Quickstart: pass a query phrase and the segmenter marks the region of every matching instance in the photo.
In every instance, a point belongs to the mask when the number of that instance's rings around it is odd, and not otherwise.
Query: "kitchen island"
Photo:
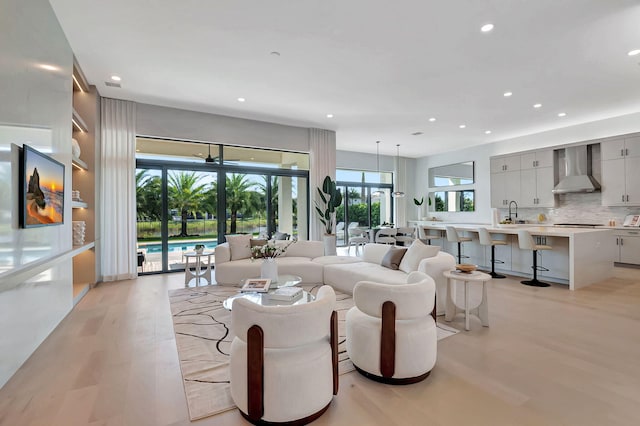
[[[446,226],[453,226],[461,234],[470,237],[472,241],[465,243],[463,253],[470,257],[462,262],[474,263],[485,268],[490,268],[490,247],[480,246],[477,231],[481,226],[494,235],[495,239],[504,238],[508,245],[496,246],[496,258],[505,263],[496,263],[496,270],[512,275],[528,277],[532,274],[531,263],[531,250],[520,250],[517,235],[519,229],[526,229],[542,244],[552,245],[553,250],[545,251],[540,265],[550,270],[538,272],[539,279],[567,285],[571,291],[602,281],[613,276],[615,255],[614,250],[610,242],[613,237],[611,229],[603,228],[576,228],[552,226],[541,226],[530,224],[516,224],[492,226],[488,224],[472,224],[421,221],[412,223],[425,229],[444,233]],[[455,255],[458,247],[442,237],[441,242],[443,250]]]

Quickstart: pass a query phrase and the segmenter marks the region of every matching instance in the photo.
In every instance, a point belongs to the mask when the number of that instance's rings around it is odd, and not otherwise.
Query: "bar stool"
[[[537,250],[552,250],[552,246],[535,244],[532,236],[530,232],[526,230],[518,230],[518,236],[519,248],[523,250],[532,250],[533,254],[533,279],[521,281],[522,284],[538,287],[548,287],[550,284],[537,280],[537,270],[548,271],[548,269],[537,265]]]
[[[438,231],[438,234],[431,234],[426,228],[419,226],[418,227],[418,231],[419,239],[424,240],[422,241],[426,240],[427,244],[431,246],[431,240],[436,239],[441,239],[440,231]]]
[[[459,265],[462,261],[461,260],[464,256],[464,258],[468,258],[469,256],[462,255],[462,242],[470,242],[472,238],[466,237],[462,237],[458,235],[457,231],[454,227],[450,226],[446,226],[446,234],[448,242],[457,242],[458,252],[457,256]]]
[[[478,228],[479,239],[480,245],[491,246],[491,270],[490,274],[492,278],[506,278],[505,275],[502,275],[495,272],[495,263],[504,263],[503,261],[495,259],[495,245],[507,245],[507,242],[504,240],[493,240],[491,235],[486,228]]]

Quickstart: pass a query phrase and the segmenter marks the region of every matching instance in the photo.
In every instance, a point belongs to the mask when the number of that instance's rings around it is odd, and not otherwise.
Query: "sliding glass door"
[[[137,181],[137,224],[139,273],[162,272],[184,269],[184,253],[194,250],[195,244],[203,244],[207,250],[213,250],[217,244],[224,242],[227,234],[250,234],[254,236],[308,239],[308,171],[295,169],[301,164],[305,167],[307,155],[269,151],[261,157],[262,151],[236,148],[224,150],[217,146],[209,147],[205,150],[190,143],[160,142],[156,145],[154,140],[144,139],[138,145],[147,151],[162,149],[162,155],[156,154],[150,158],[138,158]],[[225,153],[230,154],[228,159],[222,159]]]

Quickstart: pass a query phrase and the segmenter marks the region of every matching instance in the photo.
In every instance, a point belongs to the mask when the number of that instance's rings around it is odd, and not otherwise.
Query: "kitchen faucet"
[[[515,204],[515,215],[516,219],[518,217],[517,210],[517,202],[513,200],[509,202],[508,211],[508,218],[510,222],[514,222],[512,220],[511,213],[511,205],[512,203]]]

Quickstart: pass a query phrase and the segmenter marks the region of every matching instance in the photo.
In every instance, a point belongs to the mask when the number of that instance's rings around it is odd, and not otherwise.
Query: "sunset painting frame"
[[[21,177],[21,227],[26,228],[45,226],[60,225],[64,223],[64,215],[65,165],[55,160],[49,156],[25,144],[22,150]]]

